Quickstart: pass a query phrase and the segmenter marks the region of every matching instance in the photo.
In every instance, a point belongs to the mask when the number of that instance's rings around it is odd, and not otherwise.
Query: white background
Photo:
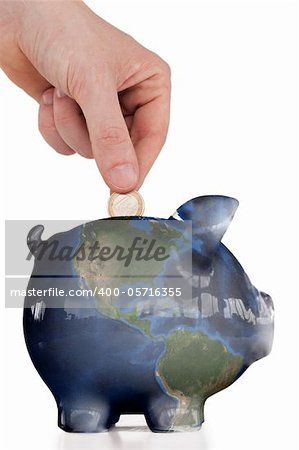
[[[1,373],[4,400],[1,404],[3,449],[122,449],[199,448],[203,450],[230,450],[258,448],[295,448],[298,443],[298,200],[298,162],[296,156],[298,149],[298,6],[296,1],[239,0],[235,1],[150,1],[113,0],[97,2],[89,0],[88,5],[107,20],[132,35],[143,44],[167,60],[172,69],[172,114],[168,140],[162,153],[141,190],[146,202],[146,215],[166,218],[183,202],[195,196],[214,193],[233,196],[239,199],[240,207],[224,239],[225,243],[240,261],[256,286],[272,295],[276,310],[276,330],[273,350],[270,356],[256,363],[231,387],[207,400],[205,411],[205,424],[199,433],[152,434],[146,427],[142,416],[124,416],[115,431],[97,435],[66,434],[56,426],[56,406],[50,393],[36,372],[25,349],[22,332],[22,310],[3,308],[1,315],[2,348]],[[42,139],[37,130],[37,104],[0,74],[0,117],[2,172],[2,191],[1,216],[6,219],[93,219],[105,217],[108,192],[93,162],[77,156],[63,157],[52,151]]]

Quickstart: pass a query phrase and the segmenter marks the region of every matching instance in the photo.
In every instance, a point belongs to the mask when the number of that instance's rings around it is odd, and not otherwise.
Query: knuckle
[[[77,97],[86,84],[85,81],[87,77],[90,72],[87,67],[88,63],[87,59],[84,60],[80,59],[78,55],[74,55],[68,62],[66,68],[65,84],[67,88],[67,91],[72,98],[77,98]]]
[[[171,69],[169,65],[166,61],[159,57],[157,57],[156,62],[156,70],[160,77],[161,77],[167,80],[170,80],[171,76]]]
[[[74,69],[70,69],[68,70],[67,81],[68,90],[72,98],[77,99],[81,98],[83,93],[84,93],[86,86],[88,82],[87,75],[85,75],[90,73],[90,71],[78,64]]]
[[[169,79],[171,78],[171,70],[170,66],[166,61],[161,59],[161,68],[166,77]]]
[[[168,63],[163,59],[156,54],[151,52],[149,54],[148,50],[146,56],[145,54],[145,59],[146,61],[141,67],[142,70],[148,73],[149,72],[150,73],[150,77],[154,77],[157,81],[157,79],[165,81],[165,84],[170,84],[171,73],[171,69]]]
[[[153,67],[153,78],[155,81],[157,86],[161,88],[161,92],[165,92],[169,93],[171,88],[171,70],[169,64],[165,61],[159,57],[156,57],[153,62],[152,69]]]
[[[110,75],[109,69],[106,64],[102,62],[86,61],[84,65],[80,62],[70,69],[67,80],[68,89],[72,98],[76,100],[79,104],[81,103],[85,104],[89,101],[90,97],[93,93],[94,88],[102,85],[106,83],[107,79]]]
[[[96,136],[94,144],[101,146],[117,146],[128,142],[129,140],[127,131],[123,128],[118,126],[109,126],[102,128],[98,136]]]

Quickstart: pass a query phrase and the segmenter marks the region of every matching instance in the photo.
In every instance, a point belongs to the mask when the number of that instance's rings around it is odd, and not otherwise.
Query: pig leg
[[[107,400],[99,401],[91,401],[90,399],[86,399],[86,401],[71,399],[73,400],[64,400],[59,403],[58,410],[58,426],[68,432],[73,432],[90,433],[106,431],[112,424],[113,420],[117,421],[117,414],[114,414]]]
[[[176,413],[176,409],[178,404],[177,400],[172,397],[161,394],[161,397],[152,399],[149,401],[146,409],[144,413],[146,421],[151,431],[156,432],[164,432],[171,431],[171,427]]]
[[[169,399],[164,399],[153,402],[151,402],[145,414],[146,421],[150,429],[154,432],[177,431],[195,431],[200,429],[203,421],[203,403],[198,400],[199,399],[182,397],[175,403],[171,403]]]

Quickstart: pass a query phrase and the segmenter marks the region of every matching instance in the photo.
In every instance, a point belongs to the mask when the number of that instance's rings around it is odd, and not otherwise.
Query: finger
[[[2,60],[2,67],[1,67],[8,77],[15,84],[25,91],[26,93],[32,97],[39,103],[42,95],[51,85],[38,71],[31,63],[28,59],[22,52],[19,48],[15,48],[12,52],[8,52],[5,56],[9,59],[6,62]]]
[[[58,132],[67,145],[81,155],[87,158],[93,158],[92,150],[84,116],[81,109],[75,100],[60,92],[59,90],[55,89],[54,96],[54,102],[53,104],[55,125]]]
[[[77,100],[85,116],[90,137],[93,154],[99,169],[105,181],[111,190],[118,192],[127,192],[135,188],[138,180],[138,163],[133,145],[124,119],[119,104],[116,88],[112,86],[109,79],[93,84],[90,82],[83,95]]]
[[[160,97],[162,98],[157,98],[137,109],[134,115],[130,133],[137,157],[139,166],[139,179],[136,187],[138,190],[143,183],[146,176],[160,152],[165,142],[169,124],[169,102],[167,98]]]
[[[61,137],[57,131],[55,124],[54,118],[53,103],[53,98],[54,88],[50,88],[43,93],[40,103],[39,111],[38,122],[39,129],[43,137],[48,144],[55,149],[58,153],[66,155],[70,155],[75,153],[64,141]]]

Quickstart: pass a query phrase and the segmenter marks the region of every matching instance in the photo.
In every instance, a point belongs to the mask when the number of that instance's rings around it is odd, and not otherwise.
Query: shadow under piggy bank
[[[119,420],[120,414],[144,414],[148,425],[153,432],[199,430],[204,419],[204,403],[208,397],[230,385],[254,362],[270,353],[273,337],[273,307],[271,297],[255,288],[236,259],[221,242],[238,205],[235,199],[222,196],[202,196],[189,201],[183,205],[168,220],[145,217],[126,217],[98,220],[55,235],[46,241],[41,240],[43,226],[37,225],[28,234],[28,246],[35,259],[34,267],[28,287],[43,292],[38,298],[26,295],[24,313],[24,332],[28,350],[36,369],[53,394],[57,403],[59,427],[68,432],[97,432],[107,430]]]

